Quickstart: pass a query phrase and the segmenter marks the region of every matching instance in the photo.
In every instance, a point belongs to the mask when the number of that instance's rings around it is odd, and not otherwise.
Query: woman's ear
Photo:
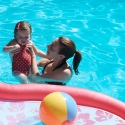
[[[64,55],[60,55],[60,58],[63,59],[66,57]]]

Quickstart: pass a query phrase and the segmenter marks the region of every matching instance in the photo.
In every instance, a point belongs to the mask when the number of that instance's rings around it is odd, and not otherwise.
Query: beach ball
[[[43,123],[47,125],[71,125],[74,121],[76,116],[77,110],[77,105],[74,99],[68,94],[64,92],[54,92],[49,94],[43,99],[43,100],[40,105],[40,118]]]

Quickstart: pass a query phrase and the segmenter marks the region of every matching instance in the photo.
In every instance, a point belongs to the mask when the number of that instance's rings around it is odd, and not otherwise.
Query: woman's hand
[[[34,54],[33,46],[32,45],[34,44],[30,43],[26,45],[27,49],[29,52],[31,56],[31,57],[35,57],[35,52]]]
[[[27,49],[29,48],[33,48],[33,44],[34,43],[30,42],[26,45]]]
[[[29,74],[29,78],[31,82],[36,83],[41,83],[41,81],[39,81],[38,77],[39,79],[38,75],[39,77],[39,73],[35,74],[37,75],[33,74]]]

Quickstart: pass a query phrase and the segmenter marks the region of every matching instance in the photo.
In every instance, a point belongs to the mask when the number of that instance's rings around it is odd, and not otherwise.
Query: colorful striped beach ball
[[[77,111],[77,105],[74,99],[68,94],[64,92],[55,92],[48,94],[43,100],[41,103],[40,108],[40,118],[43,123],[47,125],[71,125],[71,124],[75,119]]]

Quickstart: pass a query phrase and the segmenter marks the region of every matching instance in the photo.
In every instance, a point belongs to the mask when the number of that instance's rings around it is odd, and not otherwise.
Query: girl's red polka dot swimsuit
[[[22,73],[26,75],[28,75],[30,67],[31,67],[31,56],[27,49],[26,50],[26,45],[20,45],[21,48],[19,53],[13,55],[12,70],[12,72],[18,72]]]

